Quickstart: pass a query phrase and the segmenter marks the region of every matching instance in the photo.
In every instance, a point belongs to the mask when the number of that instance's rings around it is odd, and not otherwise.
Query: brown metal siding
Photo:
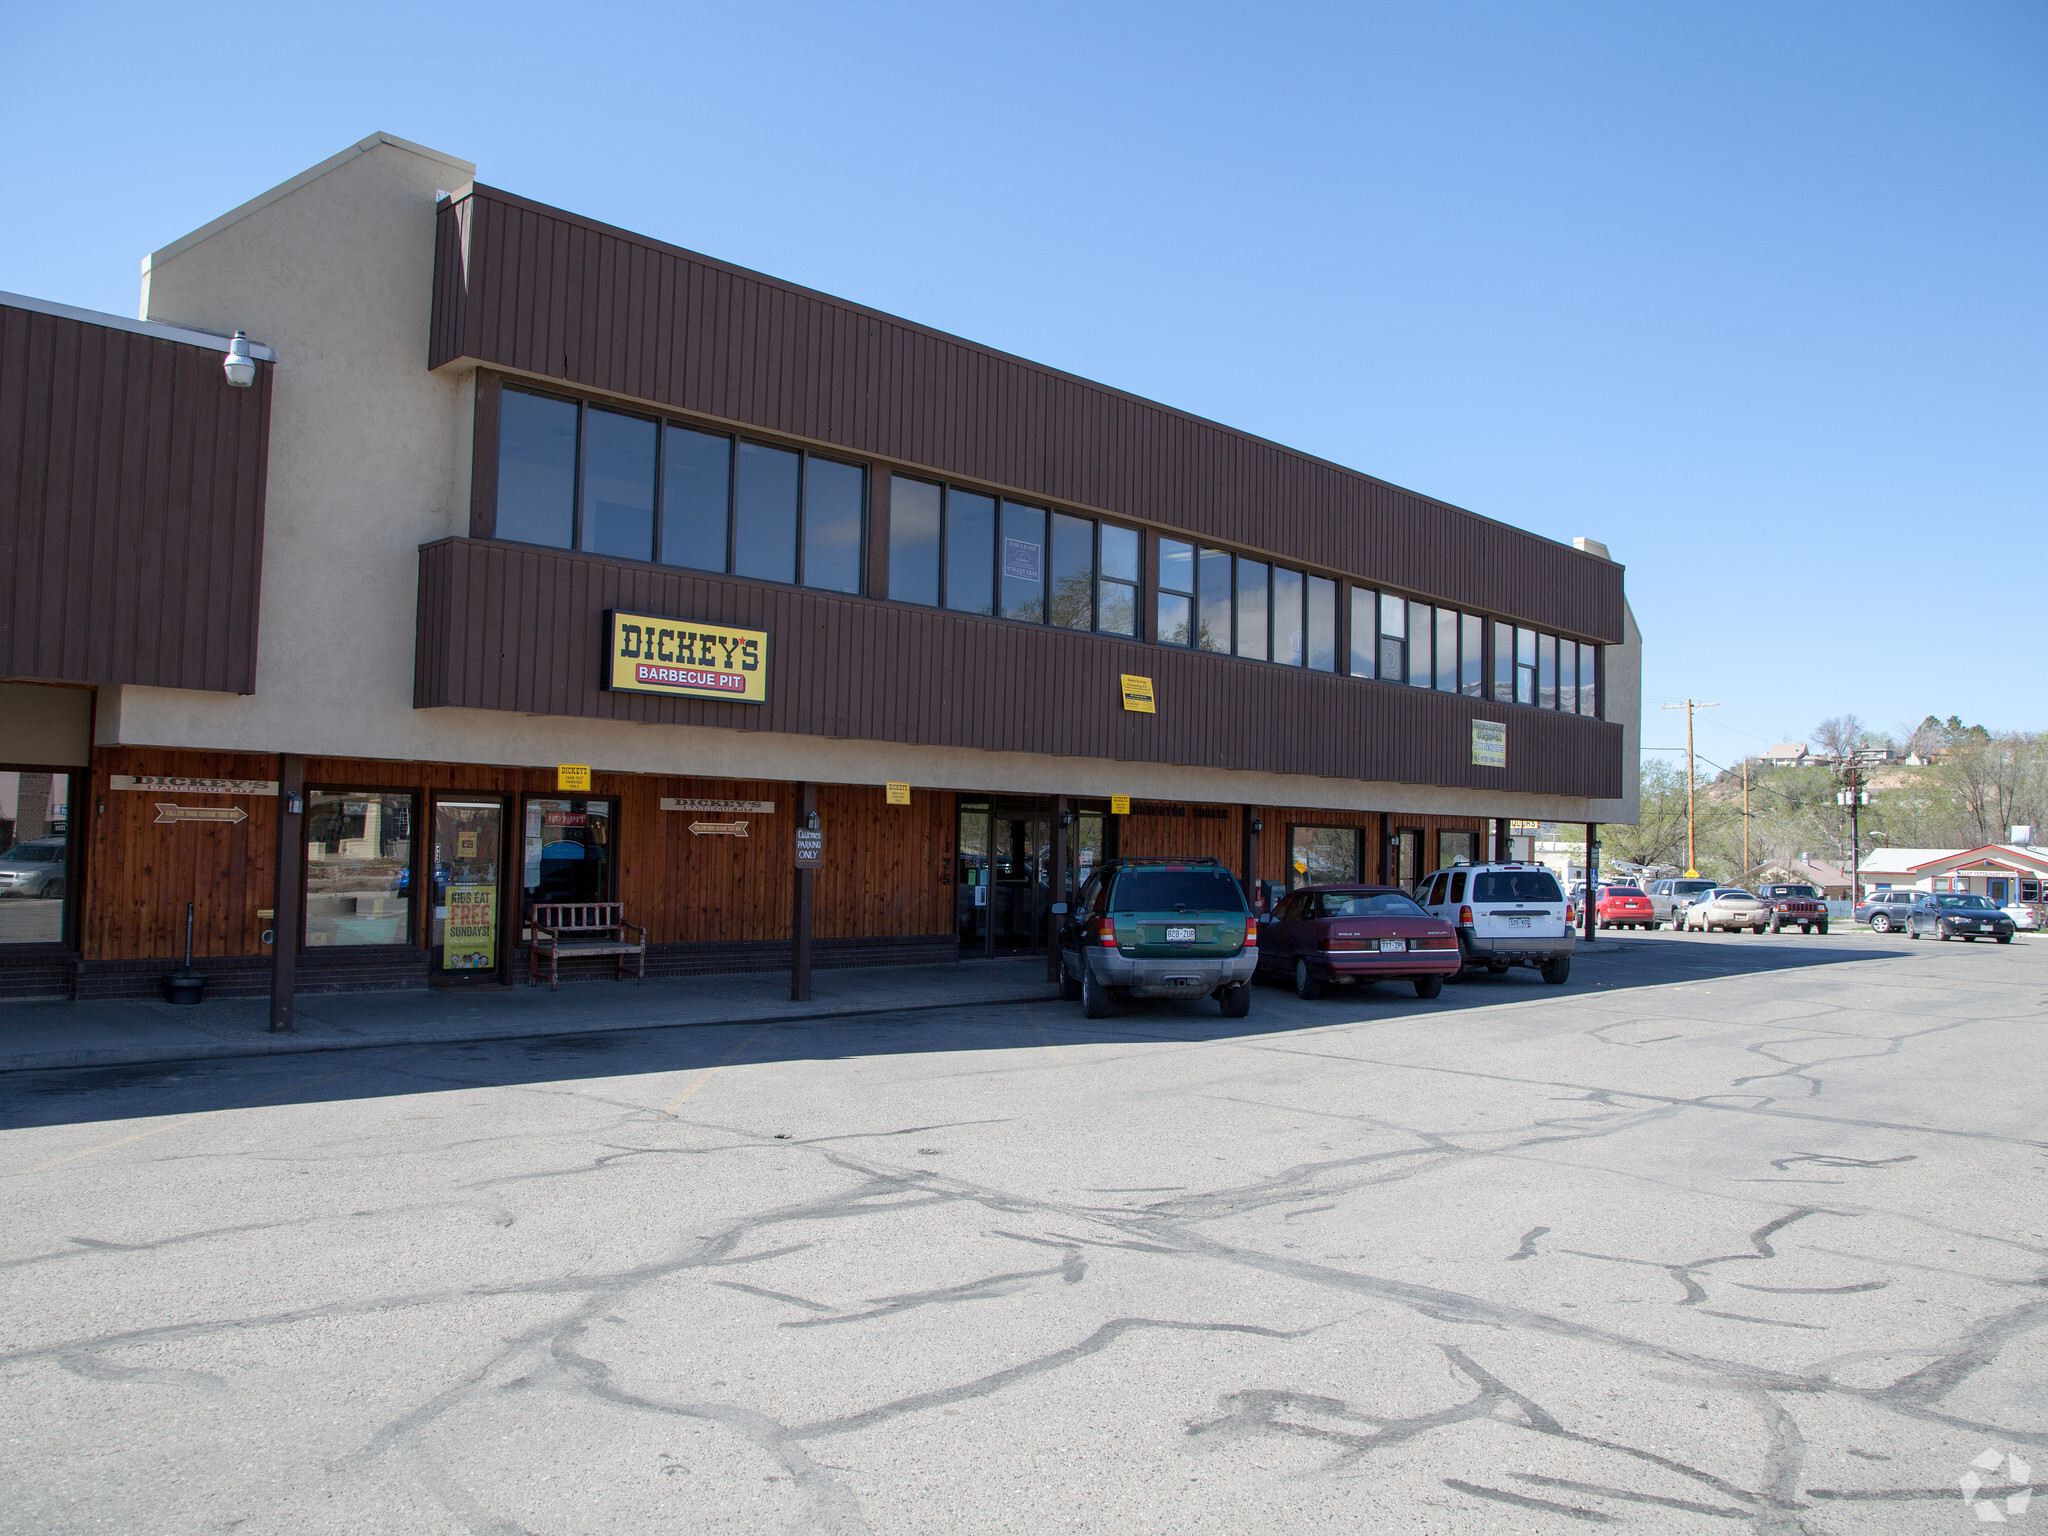
[[[1593,640],[1622,640],[1622,569],[1534,535],[1199,418],[881,314],[481,186],[441,210],[431,365],[466,358],[1148,521]]]
[[[271,368],[260,363],[255,386],[236,390],[224,381],[220,355],[200,347],[0,304],[0,675],[100,683],[130,683],[244,693],[253,692]]]
[[[1133,761],[1592,797],[1621,794],[1621,728],[1616,724],[1396,686],[1029,625],[489,541],[449,538],[421,549],[416,707],[459,706]],[[611,607],[769,631],[769,701],[753,706],[602,690],[604,612]],[[1507,769],[1478,769],[1469,761],[1472,719],[1508,720]],[[1120,709],[1120,672],[1153,676],[1160,712],[1147,717]]]

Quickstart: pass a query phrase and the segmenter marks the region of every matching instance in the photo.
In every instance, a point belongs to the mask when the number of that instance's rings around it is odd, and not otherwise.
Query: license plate
[[[1508,921],[1510,929],[1531,929],[1532,919],[1526,916],[1509,916]]]
[[[1378,942],[1378,950],[1383,953],[1406,952],[1408,945],[1406,939],[1383,939]]]
[[[1168,926],[1165,931],[1165,937],[1168,942],[1193,942],[1196,937],[1196,929],[1192,926]]]

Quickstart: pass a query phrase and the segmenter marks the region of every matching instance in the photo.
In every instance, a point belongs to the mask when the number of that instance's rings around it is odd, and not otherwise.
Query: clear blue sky
[[[1700,750],[1723,763],[1847,709],[1882,727],[1932,712],[1998,727],[2048,728],[2043,656],[2048,7],[2037,0],[1764,4],[922,5],[28,6],[0,8],[8,77],[0,288],[132,314],[140,255],[379,128],[470,158],[489,183],[822,289],[1188,409],[1561,539],[1587,533],[1622,559],[1645,639],[1646,746],[1683,741],[1664,701],[1711,698]],[[1963,655],[1926,637],[1945,631],[1986,641]]]

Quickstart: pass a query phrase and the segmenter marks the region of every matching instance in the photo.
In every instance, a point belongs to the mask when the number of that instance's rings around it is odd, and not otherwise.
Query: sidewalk
[[[268,1033],[268,999],[230,999],[179,1007],[157,1001],[0,1003],[0,1072],[127,1065],[433,1043],[492,1040],[705,1024],[796,1020],[1038,1000],[1057,996],[1042,957],[906,967],[834,969],[814,972],[812,1001],[792,1003],[786,970],[635,983],[576,982],[552,993],[542,986],[300,996],[296,1031],[286,1034]]]

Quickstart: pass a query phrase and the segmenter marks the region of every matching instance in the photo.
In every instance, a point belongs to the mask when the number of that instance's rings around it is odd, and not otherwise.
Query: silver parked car
[[[1685,931],[1709,932],[1718,929],[1734,930],[1745,927],[1755,934],[1763,934],[1771,917],[1771,908],[1751,892],[1739,888],[1717,887],[1684,909],[1680,922]]]
[[[64,896],[68,866],[66,840],[60,837],[44,837],[21,842],[0,856],[0,894],[55,899]]]
[[[1685,907],[1698,897],[1715,889],[1717,883],[1707,878],[1662,878],[1651,882],[1646,888],[1652,906],[1652,928],[1666,925],[1676,929]]]

